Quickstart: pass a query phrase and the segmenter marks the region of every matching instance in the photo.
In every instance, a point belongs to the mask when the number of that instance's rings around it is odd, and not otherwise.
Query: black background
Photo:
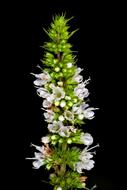
[[[95,158],[96,163],[95,168],[88,173],[89,178],[88,181],[89,186],[97,184],[99,190],[113,190],[122,189],[123,181],[119,180],[124,177],[124,152],[122,152],[122,147],[125,142],[123,135],[123,131],[124,127],[122,121],[124,112],[121,106],[123,101],[122,93],[123,89],[122,84],[124,80],[122,68],[124,50],[122,49],[124,44],[123,39],[124,27],[123,17],[124,19],[124,12],[118,4],[94,3],[84,4],[79,1],[56,1],[50,2],[43,1],[40,3],[32,3],[28,4],[22,3],[8,5],[6,9],[6,16],[4,26],[6,29],[5,37],[7,50],[5,60],[6,73],[3,69],[4,76],[7,93],[6,104],[7,112],[5,121],[7,121],[6,133],[10,138],[6,137],[7,144],[9,153],[7,157],[7,168],[5,172],[5,176],[10,185],[15,189],[23,188],[21,189],[52,189],[52,187],[41,182],[41,179],[48,180],[48,172],[42,168],[39,170],[33,170],[30,161],[26,161],[24,157],[29,157],[33,155],[33,148],[31,151],[30,144],[32,142],[36,144],[40,143],[40,138],[47,133],[46,129],[47,125],[44,121],[41,109],[42,100],[37,95],[33,83],[33,79],[29,72],[35,73],[39,71],[36,67],[40,63],[40,59],[43,55],[43,51],[39,46],[49,39],[41,28],[48,27],[52,19],[52,14],[66,12],[67,17],[76,16],[70,23],[71,29],[81,29],[74,35],[70,41],[74,45],[73,49],[78,51],[78,65],[84,69],[83,73],[84,79],[91,77],[91,83],[89,84],[90,96],[90,105],[101,109],[96,114],[96,118],[89,122],[88,121],[86,126],[82,126],[85,130],[93,135],[95,140],[95,144],[99,142],[100,146],[97,150],[97,154]]]

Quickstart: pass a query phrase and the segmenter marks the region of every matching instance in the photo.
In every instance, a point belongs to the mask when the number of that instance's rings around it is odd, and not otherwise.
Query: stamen
[[[37,74],[31,73],[30,74],[35,76]]]
[[[42,69],[39,65],[35,66],[39,68]]]
[[[38,158],[24,158],[27,160],[36,160]]]
[[[100,146],[99,144],[96,145],[86,150],[88,151]]]
[[[92,190],[98,187],[95,185],[89,190]]]

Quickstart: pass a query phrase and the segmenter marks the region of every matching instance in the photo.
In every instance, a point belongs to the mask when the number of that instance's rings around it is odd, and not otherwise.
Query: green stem
[[[62,151],[66,151],[67,147],[67,143],[63,143],[62,146]]]
[[[64,175],[66,171],[66,162],[65,162],[61,165],[60,170],[60,176],[64,176]],[[67,148],[67,143],[63,143],[62,146],[62,151],[65,152]]]

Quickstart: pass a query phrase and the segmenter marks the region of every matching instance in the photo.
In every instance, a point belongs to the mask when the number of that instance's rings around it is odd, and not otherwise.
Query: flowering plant
[[[47,31],[44,29],[48,35],[51,41],[45,43],[43,47],[45,50],[44,58],[41,61],[43,65],[42,65],[40,74],[32,74],[36,77],[34,84],[37,90],[37,94],[43,99],[42,108],[44,111],[44,116],[45,120],[48,124],[47,128],[49,133],[41,139],[42,145],[38,146],[31,144],[31,146],[35,147],[37,151],[33,158],[27,158],[33,160],[33,169],[39,169],[42,165],[48,170],[52,169],[52,172],[49,177],[49,182],[54,188],[54,190],[82,189],[90,189],[86,187],[86,182],[87,176],[83,174],[85,170],[91,170],[94,166],[95,162],[93,159],[93,154],[96,152],[90,151],[99,145],[94,146],[90,147],[93,143],[93,137],[88,133],[83,131],[81,127],[82,124],[85,124],[85,120],[90,120],[94,118],[94,111],[98,108],[89,107],[89,103],[86,103],[89,95],[89,91],[86,87],[90,80],[90,78],[84,81],[83,80],[83,76],[81,74],[82,69],[76,66],[76,60],[71,49],[72,45],[67,41],[76,31],[76,30],[70,33],[68,30],[69,29],[68,22],[71,19],[66,19],[64,15],[60,16],[58,15],[54,17],[50,27]],[[79,147],[82,143],[84,146],[83,150]]]

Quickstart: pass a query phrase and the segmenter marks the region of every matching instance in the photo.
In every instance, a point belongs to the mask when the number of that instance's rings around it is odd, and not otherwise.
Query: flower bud
[[[59,121],[64,121],[64,118],[61,114],[59,117]]]
[[[62,188],[61,187],[57,187],[57,189],[55,190],[62,190]]]
[[[71,68],[73,66],[72,63],[67,63],[67,68]]]
[[[60,138],[58,142],[62,144],[64,142],[62,138],[61,139]]]
[[[70,140],[69,138],[67,141],[68,144],[71,144],[72,142],[71,138]]]
[[[56,135],[52,135],[51,138],[53,140],[55,140],[59,137]]]
[[[81,120],[83,120],[84,116],[84,114],[80,114],[79,116],[78,114],[78,118]]]
[[[70,101],[68,101],[67,104],[70,108],[71,107],[73,106],[73,103]]]
[[[55,103],[55,106],[59,106],[60,102],[59,101],[55,101],[54,105]]]
[[[61,81],[60,81],[56,83],[60,86],[63,86],[63,82]]]
[[[60,103],[60,107],[65,107],[66,103],[65,100],[62,100]]]

